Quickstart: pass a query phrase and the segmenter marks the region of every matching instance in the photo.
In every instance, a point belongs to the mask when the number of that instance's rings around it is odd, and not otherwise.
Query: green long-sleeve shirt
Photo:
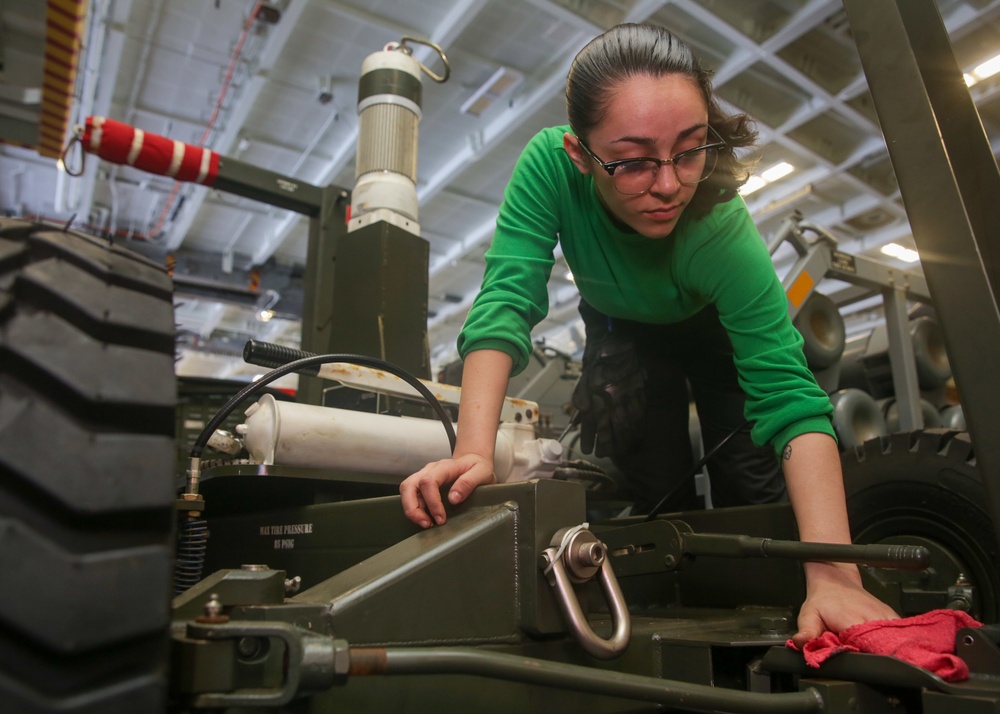
[[[552,127],[539,132],[528,144],[517,163],[505,193],[491,247],[486,254],[484,281],[457,342],[462,357],[477,349],[497,349],[513,357],[515,374],[525,368],[531,349],[530,331],[548,312],[547,284],[554,261],[554,249],[559,242],[581,295],[592,306],[608,316],[654,324],[667,324],[688,318],[709,304],[715,305],[732,342],[741,385],[747,394],[746,417],[754,422],[752,437],[757,444],[770,443],[779,453],[793,437],[809,432],[833,433],[829,397],[818,386],[802,355],[802,338],[788,318],[786,298],[768,252],[741,197],[715,206],[707,216],[698,217],[688,208],[668,238],[656,240],[619,228],[599,202],[592,177],[578,172],[563,148],[563,136],[569,127]]]

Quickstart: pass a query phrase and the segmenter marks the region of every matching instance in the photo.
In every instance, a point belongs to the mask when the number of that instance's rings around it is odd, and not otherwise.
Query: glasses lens
[[[613,177],[615,188],[621,193],[628,195],[645,193],[653,184],[660,165],[656,162],[647,160],[640,160],[627,162],[617,165]]]
[[[698,183],[708,178],[713,172],[718,160],[718,150],[714,148],[705,148],[687,152],[675,158],[674,164],[678,179],[682,183],[690,185]]]

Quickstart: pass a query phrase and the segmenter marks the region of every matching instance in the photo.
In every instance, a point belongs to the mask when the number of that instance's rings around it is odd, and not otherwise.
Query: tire
[[[0,571],[4,585],[0,605],[0,698],[4,712],[132,713],[165,711],[174,498],[174,330],[171,280],[162,267],[98,238],[23,221],[0,218]]]
[[[853,538],[858,543],[910,543],[926,545],[932,554],[931,568],[923,574],[884,570],[865,572],[867,586],[873,585],[870,575],[891,583],[890,591],[898,586],[919,596],[908,599],[917,611],[907,611],[905,603],[900,614],[908,616],[932,608],[919,606],[934,603],[933,598],[920,600],[919,593],[942,593],[955,584],[959,572],[969,580],[975,593],[970,614],[981,621],[995,623],[1000,615],[1000,558],[994,526],[984,506],[988,502],[967,434],[953,431],[936,430],[896,434],[866,442],[862,447],[844,452],[842,459]]]

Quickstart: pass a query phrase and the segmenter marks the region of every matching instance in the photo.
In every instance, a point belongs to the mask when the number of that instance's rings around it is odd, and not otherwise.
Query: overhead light
[[[506,94],[512,91],[523,79],[523,74],[516,70],[505,67],[499,67],[492,76],[471,95],[469,99],[461,105],[460,112],[478,117],[484,113],[489,106]]]
[[[748,195],[764,187],[768,182],[760,176],[754,175],[749,178],[739,189],[739,193],[744,196]]]
[[[786,162],[780,162],[763,172],[760,177],[769,183],[775,181],[788,175],[794,171],[794,166]]]
[[[1000,72],[1000,54],[999,54],[978,65],[968,73],[964,75],[965,80],[967,85],[970,86],[999,72]]]
[[[895,243],[889,243],[881,247],[881,253],[908,263],[913,263],[919,261],[919,256],[916,250],[910,249]]]
[[[794,172],[795,167],[787,162],[780,162],[765,170],[758,175],[751,176],[743,186],[739,189],[739,193],[744,197],[762,188],[771,182],[776,181]]]

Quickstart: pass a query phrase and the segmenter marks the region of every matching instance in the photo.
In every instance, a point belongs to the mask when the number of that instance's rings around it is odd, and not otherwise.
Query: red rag
[[[981,627],[981,623],[962,611],[942,609],[907,618],[864,622],[847,628],[838,635],[829,631],[807,642],[802,651],[807,665],[818,667],[833,655],[844,651],[861,652],[895,657],[930,671],[949,682],[962,681],[968,678],[968,668],[964,660],[954,654],[956,633],[960,628]],[[794,648],[791,639],[787,644]]]

